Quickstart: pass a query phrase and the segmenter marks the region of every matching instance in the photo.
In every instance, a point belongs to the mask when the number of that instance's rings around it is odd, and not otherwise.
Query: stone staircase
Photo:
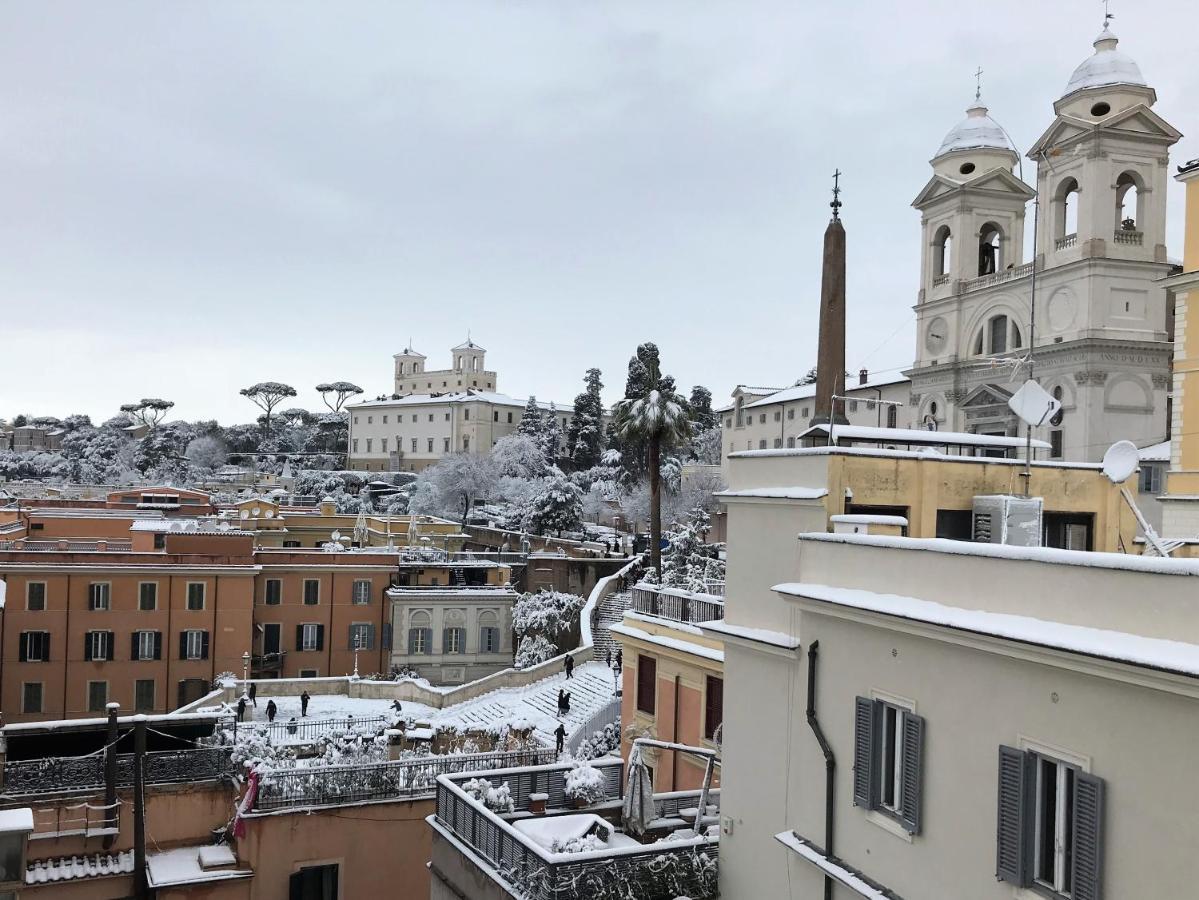
[[[633,602],[630,590],[611,593],[598,603],[596,620],[593,626],[593,660],[605,665],[610,651],[614,658],[619,646],[618,642],[611,636],[609,626],[620,621]]]

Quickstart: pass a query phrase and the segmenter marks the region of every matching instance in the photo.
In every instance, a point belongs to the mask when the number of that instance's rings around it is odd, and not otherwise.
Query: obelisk
[[[814,415],[809,424],[848,424],[844,414],[844,400],[833,400],[834,395],[843,396],[845,388],[845,287],[846,281],[845,232],[839,216],[840,205],[839,170],[834,175],[833,199],[831,203],[832,217],[824,234],[816,393],[814,401]]]

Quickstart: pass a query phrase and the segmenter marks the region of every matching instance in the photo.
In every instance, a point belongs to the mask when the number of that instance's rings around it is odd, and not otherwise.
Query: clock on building
[[[948,324],[944,318],[936,317],[927,324],[925,335],[925,346],[929,353],[934,356],[940,354],[947,345]]]

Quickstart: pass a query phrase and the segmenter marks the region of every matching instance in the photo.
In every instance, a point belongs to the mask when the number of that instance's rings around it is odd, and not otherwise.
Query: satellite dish
[[[1115,443],[1105,452],[1102,463],[1102,469],[1104,473],[1113,483],[1120,484],[1126,480],[1138,469],[1140,461],[1138,448],[1131,442],[1124,439]]]
[[[1034,381],[1030,379],[1009,399],[1008,406],[1020,419],[1030,426],[1039,427],[1056,415],[1061,410],[1061,403]]]

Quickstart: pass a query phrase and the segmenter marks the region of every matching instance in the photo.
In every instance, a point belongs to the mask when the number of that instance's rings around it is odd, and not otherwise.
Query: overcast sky
[[[639,341],[654,340],[680,385],[707,384],[721,401],[736,384],[789,385],[814,363],[821,249],[832,170],[842,168],[849,258],[847,366],[896,371],[913,359],[920,217],[909,205],[929,176],[928,160],[972,99],[977,65],[992,114],[1025,150],[1052,121],[1052,105],[1102,25],[1101,0],[1020,0],[997,7],[939,0],[803,2],[689,0],[344,2],[58,3],[5,3],[0,25],[0,416],[87,412],[99,421],[142,395],[173,399],[178,417],[250,421],[258,411],[236,391],[258,380],[285,380],[314,409],[318,381],[348,378],[374,395],[392,390],[392,359],[409,339],[440,369],[469,329],[509,394],[569,402],[589,365],[603,369],[608,402],[621,396],[627,359]],[[1173,150],[1172,165],[1199,155],[1199,74],[1185,0],[1113,1],[1116,33],[1158,93],[1157,111],[1188,135]],[[1170,182],[1170,254],[1181,255],[1181,186]]]

